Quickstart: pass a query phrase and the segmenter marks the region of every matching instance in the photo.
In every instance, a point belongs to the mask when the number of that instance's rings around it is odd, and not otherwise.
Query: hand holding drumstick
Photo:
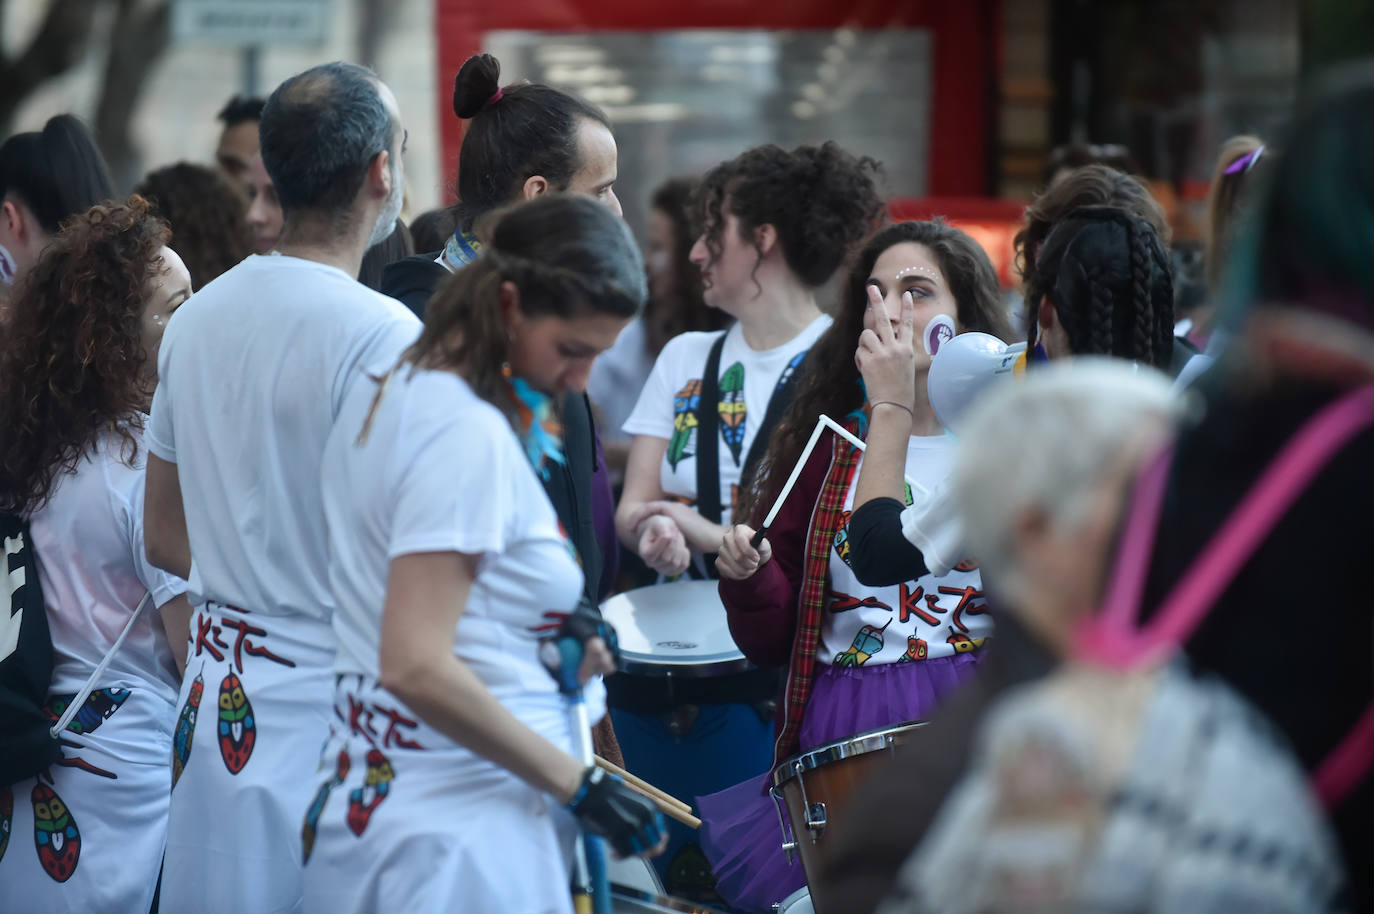
[[[744,580],[750,577],[771,559],[771,543],[764,537],[755,548],[752,541],[757,532],[746,524],[738,524],[729,528],[722,539],[720,548],[716,561],[716,567],[722,577],[734,580]]]

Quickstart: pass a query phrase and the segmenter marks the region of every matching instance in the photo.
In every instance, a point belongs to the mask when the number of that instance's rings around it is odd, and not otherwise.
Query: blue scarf
[[[562,428],[554,414],[552,397],[534,389],[523,378],[511,377],[509,381],[516,402],[521,428],[517,429],[517,434],[523,444],[527,457],[542,480],[549,480],[550,463],[564,464],[565,460],[562,445]]]
[[[473,234],[459,230],[454,233],[447,241],[441,256],[448,269],[455,272],[475,261],[482,250],[483,245]]]

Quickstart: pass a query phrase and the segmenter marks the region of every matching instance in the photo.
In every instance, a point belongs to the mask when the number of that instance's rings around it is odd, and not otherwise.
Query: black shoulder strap
[[[796,356],[783,371],[771,396],[762,422],[752,443],[743,466],[739,485],[741,493],[747,491],[756,470],[766,452],[771,435],[789,406],[796,392],[797,382],[809,350],[805,350]]]
[[[700,515],[714,523],[721,523],[721,512],[719,462],[719,420],[718,411],[720,362],[726,334],[722,332],[710,349],[701,382],[697,413],[696,483],[697,501],[696,509]]]
[[[52,647],[45,607],[28,524],[16,514],[0,514],[0,537],[3,541],[5,561],[3,566],[10,596],[0,608],[0,694],[0,788],[36,774],[61,758],[60,742],[48,731],[52,723],[43,707],[52,676]]]
[[[591,484],[595,466],[594,430],[589,406],[585,394],[570,392],[560,400],[560,419],[563,429],[564,463],[550,466],[548,478],[544,480],[544,487],[567,534],[579,554],[584,574],[584,593],[596,606],[603,559],[596,538],[592,507]]]

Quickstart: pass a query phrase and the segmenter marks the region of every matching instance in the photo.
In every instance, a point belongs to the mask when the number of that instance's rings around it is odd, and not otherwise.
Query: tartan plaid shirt
[[[791,656],[782,712],[782,724],[775,743],[775,764],[799,752],[799,734],[814,680],[816,659],[829,583],[829,555],[841,523],[845,499],[857,468],[860,451],[831,432],[827,432],[832,449],[832,459],[813,511],[807,537],[803,578],[797,608],[797,626]],[[846,421],[845,425],[855,432],[855,422]]]

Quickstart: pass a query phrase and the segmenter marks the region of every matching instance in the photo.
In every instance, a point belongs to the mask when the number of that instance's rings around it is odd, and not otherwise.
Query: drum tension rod
[[[827,811],[825,802],[810,803],[807,797],[804,779],[804,768],[799,760],[794,765],[794,770],[801,792],[802,808],[804,812],[804,821],[813,844],[817,843],[827,824]]]

